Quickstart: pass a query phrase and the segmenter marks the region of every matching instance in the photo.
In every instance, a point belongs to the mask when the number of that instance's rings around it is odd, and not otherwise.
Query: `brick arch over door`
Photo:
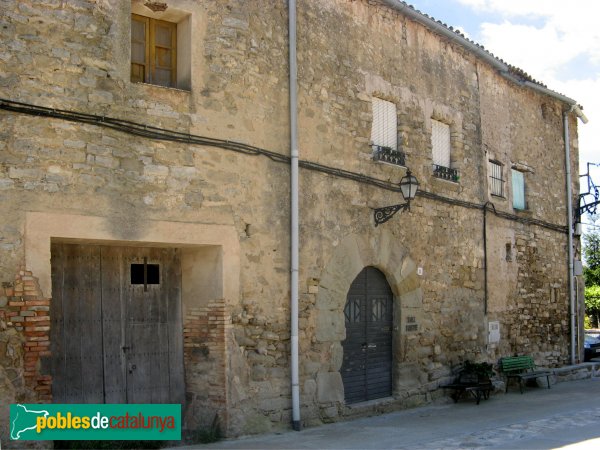
[[[348,292],[352,283],[365,267],[375,267],[384,274],[394,296],[394,315],[393,320],[394,330],[403,330],[409,317],[418,323],[423,314],[422,309],[422,293],[416,265],[409,255],[409,251],[397,237],[386,231],[375,230],[371,235],[360,235],[354,234],[346,236],[335,249],[321,275],[316,301],[317,317],[315,335],[317,342],[328,344],[342,353],[342,343],[346,338],[344,311]],[[398,378],[403,360],[401,340],[402,332],[394,331],[393,338],[393,356],[394,392],[399,384],[406,384]],[[336,358],[336,362],[330,370],[335,371],[329,374],[330,378],[338,378],[333,384],[340,391],[334,396],[341,401],[344,397],[343,386],[340,372],[343,358]],[[328,389],[332,387],[332,383],[327,383]]]

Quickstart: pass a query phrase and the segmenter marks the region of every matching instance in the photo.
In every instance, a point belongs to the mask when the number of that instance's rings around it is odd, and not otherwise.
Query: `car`
[[[592,333],[586,332],[584,342],[584,361],[589,361],[593,358],[600,357],[600,333]]]

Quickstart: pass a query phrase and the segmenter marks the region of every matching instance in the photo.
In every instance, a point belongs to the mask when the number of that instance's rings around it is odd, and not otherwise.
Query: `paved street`
[[[557,448],[600,449],[600,377],[556,384],[550,390],[539,388],[528,388],[522,396],[516,388],[505,394],[497,394],[477,406],[473,400],[463,400],[457,404],[449,403],[429,406],[372,417],[306,429],[300,432],[288,431],[282,433],[224,441],[199,447],[221,449],[456,449],[546,449]]]

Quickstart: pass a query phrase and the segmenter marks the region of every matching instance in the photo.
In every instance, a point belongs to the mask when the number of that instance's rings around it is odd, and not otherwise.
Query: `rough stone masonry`
[[[11,402],[52,402],[53,369],[48,362],[56,348],[49,335],[61,318],[52,316],[53,292],[51,243],[181,249],[180,303],[181,343],[185,379],[184,424],[187,431],[209,426],[217,419],[228,435],[266,432],[289,425],[291,419],[289,285],[289,167],[271,158],[232,150],[221,142],[237,142],[287,157],[289,150],[287,2],[167,0],[166,12],[152,12],[139,0],[71,0],[67,1],[4,0],[0,9],[0,98],[14,102],[90,115],[78,120],[0,109],[0,196],[3,212],[0,224],[0,396],[4,418]],[[305,426],[424,403],[445,394],[439,389],[465,360],[496,362],[499,356],[532,354],[538,365],[557,367],[569,362],[569,310],[567,260],[567,216],[562,115],[566,107],[559,99],[514,83],[477,55],[377,0],[303,0],[298,3],[298,79],[300,159],[333,169],[328,172],[300,169],[300,381],[302,421]],[[350,285],[366,266],[381,270],[394,297],[388,375],[392,388],[385,398],[366,404],[347,404],[342,371],[347,336],[345,311]],[[177,24],[177,89],[131,81],[131,13]],[[404,167],[374,161],[371,134],[374,97],[396,105],[398,149],[406,155]],[[372,208],[401,203],[400,193],[363,182],[366,176],[396,186],[409,167],[422,190],[407,210],[375,228]],[[154,139],[110,128],[107,118],[218,140],[219,144]],[[432,120],[448,125],[451,179],[439,178],[433,170]],[[511,170],[519,171],[525,179],[526,209],[514,209]],[[503,195],[492,195],[489,168],[490,160],[502,166]],[[570,116],[572,167],[577,167],[576,118]],[[499,341],[489,342],[489,322],[499,324]],[[513,67],[515,78],[532,81]],[[572,177],[574,199],[578,192],[577,177]],[[336,176],[335,170],[365,177]]]

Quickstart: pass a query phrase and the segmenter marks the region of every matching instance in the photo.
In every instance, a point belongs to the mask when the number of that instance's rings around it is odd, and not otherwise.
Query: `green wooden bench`
[[[518,356],[501,358],[500,363],[500,368],[506,379],[506,393],[508,390],[508,386],[511,379],[518,379],[521,395],[523,392],[523,386],[526,380],[546,377],[547,383],[547,388],[550,389],[549,375],[553,375],[553,372],[548,370],[537,370],[532,357],[523,355],[525,356]]]

